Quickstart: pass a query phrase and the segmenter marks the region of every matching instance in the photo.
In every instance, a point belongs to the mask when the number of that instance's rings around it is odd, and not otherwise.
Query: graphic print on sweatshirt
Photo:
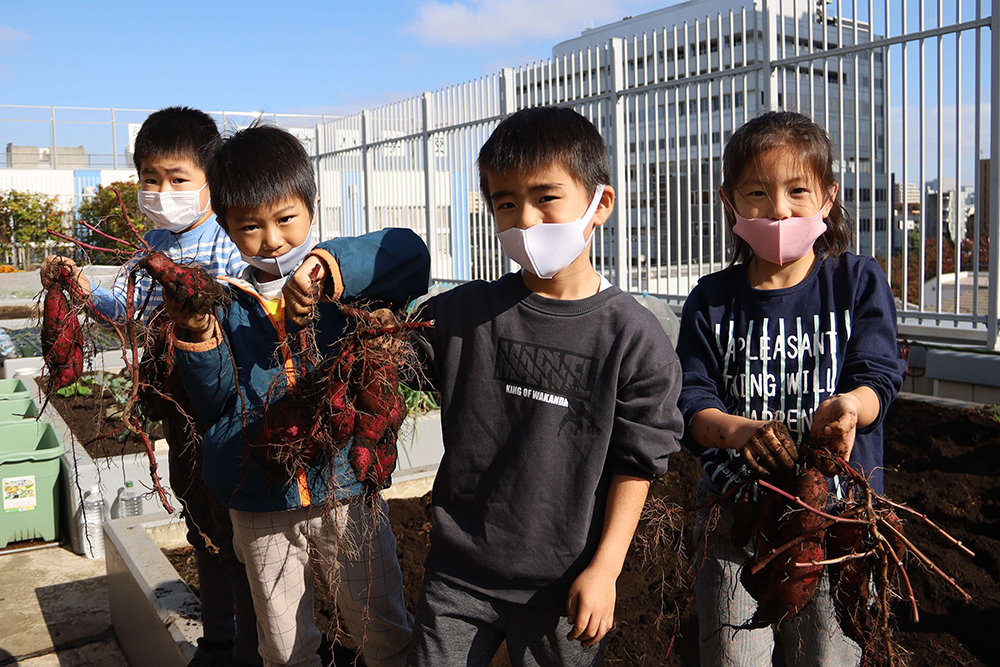
[[[572,425],[577,434],[586,429],[592,432],[597,429],[588,408],[591,400],[597,372],[597,359],[566,350],[503,338],[497,340],[495,367],[495,378],[504,384],[504,390],[508,394],[561,407],[568,409],[559,426],[559,433],[566,425]]]
[[[725,400],[728,412],[756,420],[778,420],[784,422],[800,443],[811,427],[815,411],[823,400],[836,393],[838,374],[843,362],[842,356],[851,333],[851,312],[845,309],[839,314],[832,312],[819,316],[750,319],[745,322],[745,332],[734,333],[734,322],[730,321],[726,331],[721,323],[715,326],[716,345],[722,361],[721,366],[725,388]]]

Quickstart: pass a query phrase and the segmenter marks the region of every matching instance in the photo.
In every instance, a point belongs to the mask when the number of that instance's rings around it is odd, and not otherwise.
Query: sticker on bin
[[[30,511],[35,509],[37,505],[35,475],[27,476],[6,478],[2,478],[3,498],[3,509],[5,513]]]

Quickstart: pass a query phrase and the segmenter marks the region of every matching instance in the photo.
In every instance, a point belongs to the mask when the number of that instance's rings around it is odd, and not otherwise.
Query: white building
[[[843,159],[839,165],[844,204],[856,223],[858,246],[884,254],[889,246],[891,210],[886,162],[886,112],[882,54],[865,51],[855,57],[827,57],[828,50],[871,41],[866,24],[828,17],[812,3],[798,2],[799,14],[794,13],[794,3],[786,0],[769,27],[761,0],[692,0],[589,30],[552,48],[554,61],[618,38],[624,39],[627,66],[625,86],[650,92],[628,109],[629,138],[629,190],[633,228],[642,228],[667,216],[680,219],[680,224],[661,226],[659,247],[639,248],[641,234],[633,234],[634,258],[652,257],[671,264],[690,256],[694,262],[721,256],[725,229],[716,191],[721,181],[721,152],[732,131],[759,110],[770,107],[797,110],[810,115],[826,128]],[[772,16],[781,3],[771,1]]]

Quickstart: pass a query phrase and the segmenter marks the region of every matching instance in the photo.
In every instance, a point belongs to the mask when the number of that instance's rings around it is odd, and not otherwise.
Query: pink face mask
[[[795,261],[805,256],[816,240],[828,229],[823,217],[822,208],[812,217],[792,217],[779,220],[764,218],[747,219],[740,215],[734,208],[730,207],[736,219],[736,223],[733,228],[734,233],[745,240],[750,246],[756,256],[772,263],[780,265]]]

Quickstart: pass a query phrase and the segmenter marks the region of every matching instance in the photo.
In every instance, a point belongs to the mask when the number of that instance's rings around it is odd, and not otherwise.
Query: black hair
[[[487,179],[488,173],[504,175],[512,170],[518,172],[531,172],[555,162],[561,163],[571,175],[592,194],[600,185],[610,185],[610,173],[605,142],[597,129],[589,120],[572,109],[551,106],[524,109],[509,116],[500,123],[480,150],[477,162],[480,178],[480,188],[490,210],[492,206]]]
[[[176,106],[162,109],[149,115],[142,125],[135,139],[133,161],[137,172],[141,170],[143,161],[163,157],[187,157],[193,160],[200,169],[207,172],[208,165],[221,143],[221,138],[217,124],[210,116],[199,110],[187,107]]]
[[[837,183],[834,168],[837,158],[836,150],[827,132],[815,121],[804,114],[788,111],[766,111],[753,117],[736,130],[726,145],[723,156],[723,181],[721,187],[730,202],[734,202],[734,192],[748,165],[752,164],[764,154],[779,147],[798,153],[804,165],[808,165],[824,190],[829,192]],[[853,238],[853,226],[843,205],[838,188],[826,221],[828,228],[815,242],[814,249],[819,258],[837,257],[850,248]],[[731,263],[744,263],[753,259],[753,251],[747,242],[732,231],[736,221],[732,212],[725,206],[731,245]]]
[[[239,207],[254,209],[294,197],[301,199],[311,216],[314,212],[317,192],[312,162],[301,142],[293,135],[277,126],[254,123],[249,127],[234,134],[223,142],[211,163],[207,174],[213,209],[220,224],[227,228],[226,215],[230,208]]]

